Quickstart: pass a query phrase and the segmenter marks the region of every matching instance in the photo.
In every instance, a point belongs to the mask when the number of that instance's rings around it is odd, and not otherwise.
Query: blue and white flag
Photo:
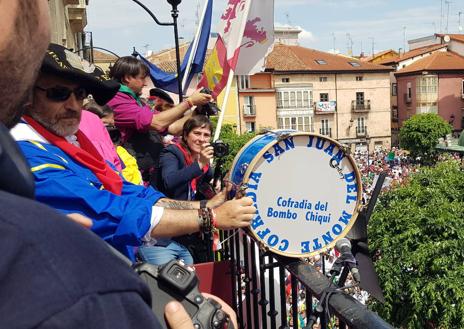
[[[198,73],[202,72],[206,54],[211,27],[212,7],[212,0],[207,0],[206,8],[204,12],[205,14],[202,20],[202,24],[198,28],[197,34],[198,36],[197,40],[192,41],[181,64],[181,70],[180,77],[182,80],[186,70],[189,72],[184,88],[183,92],[186,91],[194,75]],[[178,94],[178,89],[177,74],[165,72],[138,53],[137,54],[140,58],[150,69],[150,76],[154,85],[159,88],[173,93]],[[193,50],[194,54],[189,69],[186,69]]]

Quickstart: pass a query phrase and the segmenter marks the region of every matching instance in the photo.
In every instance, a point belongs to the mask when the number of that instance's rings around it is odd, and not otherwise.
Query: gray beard
[[[79,129],[79,123],[75,126],[63,126],[58,123],[53,124],[45,121],[41,119],[42,118],[34,113],[29,113],[29,115],[48,130],[58,136],[62,137],[66,137],[71,136],[76,134]]]

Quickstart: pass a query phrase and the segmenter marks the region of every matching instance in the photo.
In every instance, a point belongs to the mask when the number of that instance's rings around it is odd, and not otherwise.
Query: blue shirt
[[[18,140],[18,136],[13,133],[31,168],[36,182],[36,199],[66,214],[71,213],[79,213],[90,218],[93,222],[92,230],[98,235],[125,255],[134,260],[133,246],[141,245],[142,239],[148,231],[151,225],[152,206],[164,195],[150,187],[146,188],[142,186],[131,184],[123,179],[123,186],[121,196],[105,190],[103,185],[90,170],[74,160],[60,149],[39,139],[33,140]]]

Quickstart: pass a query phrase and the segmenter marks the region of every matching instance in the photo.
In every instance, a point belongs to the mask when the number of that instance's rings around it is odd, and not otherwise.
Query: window
[[[290,78],[283,78],[281,79],[282,83],[289,83],[290,82]]]
[[[463,99],[464,97],[464,78],[461,82],[461,93]]]
[[[415,96],[416,102],[416,113],[437,113],[438,91],[438,77],[435,75],[425,75],[416,78],[416,92]],[[408,96],[410,100],[412,95],[412,94]]]
[[[397,119],[398,121],[398,108],[397,106],[393,106],[392,109],[392,119],[396,121]]]
[[[356,62],[348,62],[351,66],[356,67],[360,67],[361,66],[360,63]]]
[[[320,78],[319,76],[319,81],[322,82],[327,82],[328,79],[326,78],[328,77],[322,76]]]
[[[302,97],[303,99],[303,94],[301,92],[297,92],[296,94],[297,98],[297,102],[296,107],[298,108],[302,108],[303,106]]]
[[[312,126],[311,117],[307,116],[298,116],[296,117],[282,117],[278,118],[278,129],[294,129],[300,131],[312,132],[313,131]]]
[[[425,76],[417,79],[416,92],[418,96],[421,94],[433,94],[437,93],[438,87],[438,78],[435,76]]]
[[[239,88],[242,89],[249,89],[250,87],[250,77],[246,75],[243,75],[239,76]]]
[[[283,107],[282,94],[281,92],[277,92],[276,95],[277,104],[277,108],[281,108]]]
[[[308,108],[312,102],[312,92],[307,91],[303,91],[303,108]]]
[[[249,132],[255,132],[255,122],[247,122],[245,123],[246,127],[246,131]]]
[[[327,63],[325,60],[321,59],[316,59],[315,62],[320,65],[326,65]]]
[[[356,92],[356,105],[364,105],[364,92]]]
[[[406,99],[409,103],[411,101],[412,97],[412,89],[411,82],[407,82],[407,88]]]
[[[286,92],[284,93],[283,94],[283,108],[288,108],[289,106],[289,94],[290,93]]]
[[[363,76],[356,76],[356,81],[363,81]]]
[[[397,96],[397,83],[392,83],[391,86],[391,95],[393,96]]]
[[[252,96],[245,96],[244,99],[244,108],[243,106],[244,115],[255,115],[256,113],[254,102],[254,97]]]
[[[295,91],[291,91],[290,94],[290,107],[294,108],[295,106],[296,108],[296,93]]]
[[[276,95],[277,107],[278,109],[287,108],[300,108],[305,109],[309,108],[312,101],[312,92],[308,90],[298,89],[287,90],[277,91]]]
[[[322,135],[326,135],[331,136],[331,130],[329,126],[329,120],[327,119],[322,119],[321,121],[321,125],[320,134]]]
[[[363,117],[361,117],[357,119],[357,133],[365,134],[366,133],[365,118]]]
[[[328,93],[320,93],[320,102],[328,102],[329,100],[329,98]]]

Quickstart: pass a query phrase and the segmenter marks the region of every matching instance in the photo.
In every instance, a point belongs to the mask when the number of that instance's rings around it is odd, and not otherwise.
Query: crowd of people
[[[386,189],[403,184],[407,179],[410,174],[420,170],[420,164],[414,161],[409,155],[407,151],[394,147],[389,150],[382,148],[378,148],[373,152],[369,154],[367,150],[356,150],[353,155],[354,158],[361,175],[363,190],[363,203],[366,204],[369,200],[375,186],[376,180],[380,173],[386,173],[387,176],[383,185]]]

